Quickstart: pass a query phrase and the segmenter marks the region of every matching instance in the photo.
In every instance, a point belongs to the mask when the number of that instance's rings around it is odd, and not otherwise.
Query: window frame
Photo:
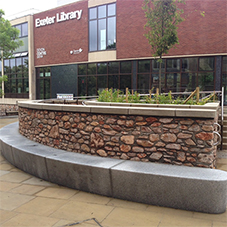
[[[117,21],[116,23],[117,17],[116,19],[117,11],[116,2],[114,2],[112,3],[100,5],[93,7],[89,8],[88,13],[88,34],[89,52],[93,52],[111,50],[116,50],[116,38],[117,40],[116,33],[116,27]],[[109,19],[111,18],[115,18],[115,32],[114,30],[115,36],[115,42],[112,44],[108,44],[109,29],[108,24],[109,26]],[[102,47],[101,43],[100,39],[101,40],[99,33],[99,29],[100,27],[99,22],[103,20],[105,20],[105,47],[104,49],[100,48]],[[91,43],[90,36],[91,38],[91,28],[90,23],[92,22],[96,22],[95,26],[96,26],[95,38],[96,44],[94,43],[95,46],[96,47],[91,49],[92,44]],[[108,6],[110,6],[111,5],[115,5],[115,14],[108,16]],[[99,14],[99,8],[105,6],[106,13],[105,17],[99,17],[98,12]],[[96,17],[93,17],[90,19],[91,12],[90,11],[95,9],[96,13]]]

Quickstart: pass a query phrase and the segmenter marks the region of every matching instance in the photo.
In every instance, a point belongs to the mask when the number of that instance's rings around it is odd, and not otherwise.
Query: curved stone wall
[[[213,146],[214,142],[214,124],[217,114],[216,107],[204,110],[190,110],[193,116],[192,112],[197,113],[192,117],[188,117],[188,111],[184,109],[186,117],[179,117],[176,109],[174,114],[170,114],[172,110],[168,109],[163,110],[159,113],[154,111],[151,115],[146,108],[135,108],[139,114],[121,113],[130,109],[130,107],[112,108],[114,107],[78,106],[69,106],[65,105],[62,110],[62,105],[50,105],[37,103],[29,104],[19,103],[19,130],[21,134],[34,141],[56,148],[78,153],[87,154],[126,160],[167,163],[181,165],[214,168],[215,166],[216,147]]]

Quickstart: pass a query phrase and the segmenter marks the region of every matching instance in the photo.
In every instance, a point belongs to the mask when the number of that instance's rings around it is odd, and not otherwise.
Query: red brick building
[[[148,41],[145,37],[144,25],[146,21],[142,8],[143,0],[83,0],[33,15],[34,55],[35,78],[33,77],[35,85],[34,93],[37,99],[50,98],[56,98],[59,93],[73,94],[74,96],[89,95],[97,95],[98,90],[103,88],[132,89],[142,93],[147,93],[149,89],[157,87],[158,83],[158,65],[152,54]],[[187,0],[185,5],[180,6],[184,9],[185,20],[180,24],[178,29],[179,43],[165,55],[162,67],[162,91],[168,92],[191,91],[197,86],[202,90],[220,90],[223,85],[226,91],[225,102],[227,99],[227,0]],[[205,11],[205,17],[201,16],[200,11]]]

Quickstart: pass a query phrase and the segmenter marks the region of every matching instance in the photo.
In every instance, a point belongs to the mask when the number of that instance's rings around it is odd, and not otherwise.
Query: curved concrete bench
[[[147,163],[132,161],[126,161],[87,155],[72,153],[42,145],[29,140],[19,134],[18,129],[18,123],[14,123],[5,127],[0,130],[0,149],[3,155],[10,163],[26,172],[45,180],[79,190],[116,198],[160,206],[210,213],[220,213],[225,212],[227,199],[227,173],[223,171],[211,169],[151,163]]]

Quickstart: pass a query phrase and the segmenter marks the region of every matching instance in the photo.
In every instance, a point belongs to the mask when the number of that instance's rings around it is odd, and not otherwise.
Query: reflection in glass
[[[22,37],[28,36],[28,23],[24,23],[21,25],[22,29],[22,35],[21,33]]]
[[[44,83],[44,87],[45,91],[44,96],[45,99],[50,99],[51,96],[50,91],[50,80],[49,79],[45,79]]]
[[[88,94],[86,95],[91,96],[92,96],[96,95],[96,76],[88,76],[87,79],[87,92]]]
[[[90,21],[89,24],[89,50],[92,51],[96,51],[97,49],[97,22],[96,20],[94,21]]]
[[[180,71],[180,59],[167,59],[166,62],[167,68],[167,72],[176,72]]]
[[[197,74],[195,73],[182,73],[181,78],[181,91],[184,92],[191,92],[195,90],[196,88],[196,83],[197,85],[196,78]]]
[[[138,61],[138,73],[150,72],[150,60],[140,60],[142,61]]]
[[[116,48],[116,17],[110,17],[112,18],[108,18],[108,27],[107,32],[108,30],[107,38],[108,42],[107,43],[107,49],[112,49]]]
[[[199,58],[199,71],[213,71],[214,69],[214,57],[202,57],[204,58]]]
[[[182,71],[188,72],[191,71],[197,71],[197,66],[198,64],[197,65],[197,61],[198,63],[197,58],[183,58],[182,61]]]
[[[78,75],[86,75],[87,74],[86,70],[87,72],[86,65],[87,64],[80,64],[82,65],[78,65]]]
[[[98,9],[98,18],[102,18],[106,17],[106,5],[102,5],[104,6],[99,6]]]
[[[22,93],[23,91],[23,80],[22,79],[18,79],[17,82],[17,93]]]
[[[132,62],[130,61],[122,61],[124,62],[120,62],[120,72],[123,73],[131,73],[132,71]]]
[[[106,48],[106,19],[100,19],[102,20],[98,20],[98,50],[105,50]]]
[[[180,74],[178,73],[170,73],[166,75],[167,81],[166,88],[167,86],[167,92],[171,91],[174,92],[179,92],[180,90]]]
[[[107,88],[108,87],[107,84],[107,76],[97,76],[97,85],[98,91],[101,91]]]
[[[108,86],[109,90],[110,88],[114,89],[118,89],[119,87],[119,76],[117,75],[109,75],[108,78]]]
[[[152,79],[151,88],[153,88],[153,92],[156,92],[156,88],[159,88],[159,74],[152,74]],[[164,92],[165,90],[164,91],[165,87],[165,74],[161,74],[161,92]]]
[[[116,4],[115,3],[113,4],[109,4],[108,7],[108,16],[114,16],[116,13]]]
[[[87,89],[86,91],[87,83],[85,75],[84,77],[78,77],[78,95],[81,96],[86,96],[87,94]]]
[[[98,63],[97,66],[98,70],[98,74],[107,74],[107,63]]]
[[[96,64],[92,63],[91,63],[89,64],[88,65],[88,75],[92,75],[96,74]]]
[[[223,71],[227,72],[227,56],[225,56],[224,58],[223,56],[223,60],[222,71],[225,72]]]
[[[159,72],[159,61],[158,63],[157,59],[153,59],[155,60],[152,60],[152,71],[155,72]],[[161,67],[161,71],[165,71],[165,59],[162,59]]]
[[[149,74],[144,74],[146,75],[138,75],[137,80],[137,89],[139,93],[144,93],[142,94],[149,93],[149,86],[150,82],[149,81],[149,76],[150,78]]]
[[[89,11],[89,20],[96,19],[97,17],[97,8],[90,8]]]
[[[213,91],[214,89],[214,76],[212,72],[208,73],[199,73],[198,76],[198,85],[201,91]]]
[[[109,62],[108,65],[108,72],[109,74],[113,74],[117,73],[118,75],[119,71],[119,62]]]
[[[121,75],[120,78],[120,90],[124,91],[124,93],[126,88],[131,89],[131,75]]]

